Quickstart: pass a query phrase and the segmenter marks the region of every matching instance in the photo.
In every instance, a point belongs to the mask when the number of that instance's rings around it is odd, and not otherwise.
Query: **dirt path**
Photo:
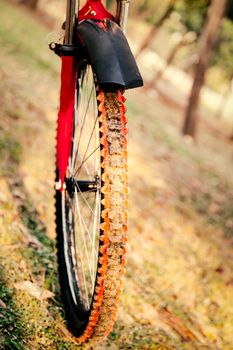
[[[109,349],[169,349],[186,350],[219,349],[232,350],[233,312],[232,235],[233,231],[232,208],[233,189],[232,184],[232,147],[222,135],[216,141],[216,131],[207,124],[214,125],[206,115],[208,123],[202,123],[198,145],[185,143],[178,131],[181,120],[180,111],[167,106],[159,98],[146,96],[142,91],[128,92],[128,109],[130,148],[129,152],[130,178],[130,223],[128,261],[121,306],[116,324],[108,340],[99,345],[89,345],[84,347],[98,350]],[[0,24],[0,33],[2,52],[0,59],[1,74],[0,97],[0,249],[0,349],[77,349],[65,327],[57,280],[54,235],[53,178],[56,114],[58,95],[59,60],[49,53],[45,44],[46,31],[27,16],[5,2],[1,0],[0,9],[3,20]],[[38,51],[38,42],[42,45]]]

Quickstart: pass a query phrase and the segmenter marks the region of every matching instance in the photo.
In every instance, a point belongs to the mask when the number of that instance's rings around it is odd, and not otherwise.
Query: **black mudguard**
[[[126,38],[118,25],[114,22],[110,20],[106,20],[103,22],[99,22],[91,20],[85,20],[77,25],[77,34],[80,41],[84,46],[87,52],[88,57],[97,77],[99,85],[110,89],[116,86],[125,89],[135,88],[143,85],[143,81],[132,53]]]

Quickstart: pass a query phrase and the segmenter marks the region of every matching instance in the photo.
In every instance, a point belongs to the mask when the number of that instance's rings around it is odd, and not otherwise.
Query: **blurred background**
[[[128,260],[121,305],[116,324],[108,339],[101,344],[82,346],[86,349],[124,349],[231,350],[233,346],[233,275],[232,270],[233,200],[233,2],[225,0],[132,0],[127,36],[144,79],[144,88],[126,92],[129,136],[130,214]],[[61,25],[64,21],[66,4],[65,0],[0,0],[0,257],[0,349],[76,349],[75,341],[66,328],[59,296],[56,266],[53,188],[55,156],[55,136],[60,84],[60,60],[48,48],[48,43],[57,40],[61,34]],[[115,2],[108,0],[107,5],[114,12]]]

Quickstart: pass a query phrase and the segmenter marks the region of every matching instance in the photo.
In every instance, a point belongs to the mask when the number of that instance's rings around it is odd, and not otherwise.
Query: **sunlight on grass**
[[[228,142],[221,136],[216,143],[216,136],[206,125],[202,125],[199,145],[185,143],[179,131],[182,115],[157,97],[147,96],[143,90],[136,92],[127,92],[128,105],[130,192],[130,219],[128,243],[128,259],[121,305],[117,321],[109,338],[98,345],[77,347],[66,328],[60,301],[55,252],[54,229],[53,193],[55,133],[59,86],[59,59],[49,52],[45,39],[47,31],[25,12],[1,0],[0,42],[3,50],[0,61],[3,72],[0,90],[0,174],[0,256],[1,279],[0,284],[0,346],[11,349],[44,349],[73,350],[77,349],[104,350],[128,350],[132,349],[145,350],[228,350],[232,348],[232,266],[230,241],[227,237],[232,236],[232,166],[228,157],[232,155]],[[35,298],[29,289],[30,283],[37,288],[51,292],[49,299]]]
[[[16,57],[25,66],[30,65],[30,67],[35,69],[44,70],[48,73],[55,73],[58,69],[57,62],[48,48],[48,44],[47,39],[48,31],[41,26],[39,26],[33,17],[31,19],[28,15],[21,12],[19,17],[19,13],[16,7],[4,2],[0,2],[1,21],[0,22],[0,42],[1,46],[8,55]]]

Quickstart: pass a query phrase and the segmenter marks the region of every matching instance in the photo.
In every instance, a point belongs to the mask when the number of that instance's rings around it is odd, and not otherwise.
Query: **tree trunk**
[[[217,39],[218,32],[220,28],[222,20],[224,16],[228,0],[212,0],[209,10],[205,26],[202,34],[200,38],[199,59],[197,65],[188,105],[186,112],[185,119],[182,131],[184,135],[189,135],[195,139],[196,134],[197,124],[197,113],[200,94],[201,89],[203,85],[205,77],[205,73],[208,67],[209,62]]]
[[[186,33],[175,45],[171,50],[168,55],[168,58],[167,56],[165,67],[164,67],[157,71],[155,75],[151,81],[146,85],[146,88],[156,88],[157,83],[159,82],[165,73],[168,68],[173,62],[179,50],[185,46],[192,44],[196,39],[196,36],[188,39],[189,33]]]
[[[39,0],[21,0],[21,3],[29,7],[34,10],[36,10],[38,6]]]
[[[157,23],[153,24],[153,25],[147,36],[144,40],[141,46],[138,51],[135,55],[136,59],[137,59],[140,54],[148,47],[157,34],[160,28],[164,22],[170,15],[174,8],[174,5],[176,0],[170,0],[169,7],[168,5],[167,9],[163,15],[159,20]]]

